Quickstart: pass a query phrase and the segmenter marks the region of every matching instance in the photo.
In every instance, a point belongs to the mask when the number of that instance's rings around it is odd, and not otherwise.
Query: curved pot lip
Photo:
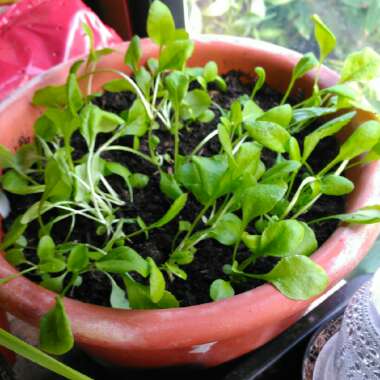
[[[152,350],[162,348],[172,348],[227,339],[255,328],[264,327],[281,319],[286,319],[303,312],[312,301],[295,301],[287,298],[268,283],[225,300],[192,306],[173,309],[149,310],[121,310],[84,303],[76,300],[65,298],[65,303],[73,328],[78,343],[91,344],[100,344],[104,347],[123,347]],[[333,234],[312,256],[314,260],[325,268],[329,276],[331,286],[353,269],[364,256],[380,231],[380,225],[339,226]],[[0,288],[0,299],[4,308],[27,321],[37,324],[41,316],[53,305],[55,294],[23,277],[19,277]],[[231,46],[256,54],[271,54],[274,58],[282,60],[284,65],[294,65],[301,55],[294,51],[269,43],[245,38],[209,35],[196,38],[197,48],[206,48],[215,44],[221,50]],[[360,199],[354,204],[354,208],[380,202],[380,189],[376,190],[376,183],[380,183],[380,163],[374,163],[361,170],[366,172],[366,185],[360,184]],[[25,86],[12,94],[0,103],[0,112],[5,112],[12,104],[38,85],[44,78],[67,68],[70,62],[66,62],[33,79]],[[338,74],[323,66],[321,73],[321,84],[332,85],[338,80]],[[17,272],[0,254],[0,277]],[[176,330],[176,340],[172,339],[170,331]],[[122,43],[115,48],[123,49],[128,43]],[[145,46],[151,47],[151,42],[144,41]],[[250,316],[248,323],[242,322]]]

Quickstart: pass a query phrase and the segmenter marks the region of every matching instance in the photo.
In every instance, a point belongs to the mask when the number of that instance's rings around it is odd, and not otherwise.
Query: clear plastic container
[[[378,270],[372,279],[364,285],[356,292],[346,309],[340,331],[336,334],[326,343],[318,357],[314,371],[313,380],[375,380],[380,379],[380,270]]]

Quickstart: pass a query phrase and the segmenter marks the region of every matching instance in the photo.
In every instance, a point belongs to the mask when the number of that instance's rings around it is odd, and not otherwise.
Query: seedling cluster
[[[0,146],[0,164],[5,171],[1,179],[2,188],[9,193],[33,197],[34,203],[12,223],[1,244],[9,262],[24,269],[19,273],[35,272],[41,279],[41,285],[57,293],[56,305],[41,321],[41,347],[52,354],[62,354],[73,346],[73,337],[62,299],[74,287],[79,286],[86,272],[99,271],[104,272],[111,284],[110,304],[117,308],[145,309],[178,307],[181,303],[165,287],[175,276],[186,282],[186,266],[196,259],[198,244],[206,239],[214,239],[223,245],[231,260],[223,269],[226,275],[210,284],[210,299],[219,300],[234,295],[234,284],[252,278],[268,281],[289,298],[303,300],[319,295],[328,285],[328,275],[309,256],[319,247],[312,226],[329,218],[351,223],[372,223],[380,221],[380,205],[371,205],[350,214],[330,215],[307,223],[299,220],[322,195],[344,196],[354,190],[354,184],[343,175],[346,168],[376,160],[380,157],[380,125],[376,120],[363,123],[341,144],[338,155],[319,172],[314,172],[307,161],[320,141],[339,132],[355,117],[354,107],[358,107],[354,83],[371,79],[379,73],[380,57],[370,48],[350,55],[344,63],[340,82],[335,86],[323,89],[318,88],[318,74],[323,62],[335,47],[335,36],[317,16],[313,17],[316,39],[320,49],[319,59],[310,53],[304,55],[293,69],[291,81],[279,105],[264,112],[254,100],[265,82],[265,71],[262,67],[253,68],[257,77],[251,96],[243,96],[233,102],[229,109],[218,106],[221,114],[216,128],[197,145],[191,154],[186,155],[181,152],[181,133],[196,122],[209,123],[217,116],[210,108],[213,102],[208,91],[210,84],[225,92],[226,86],[215,62],[209,62],[204,67],[190,68],[185,66],[195,47],[185,30],[176,29],[170,10],[158,0],[150,8],[147,27],[149,36],[159,47],[159,59],[151,58],[143,65],[139,38],[134,36],[124,57],[130,73],[113,70],[96,70],[97,60],[112,50],[91,51],[87,60],[73,63],[64,85],[47,87],[35,93],[34,104],[45,109],[34,125],[35,141],[22,146],[15,154]],[[132,218],[120,217],[119,210],[128,202],[133,204],[135,191],[148,185],[151,178],[145,174],[133,172],[124,164],[107,160],[107,152],[118,152],[136,156],[150,164],[160,176],[159,190],[172,202],[166,213],[152,223],[146,223],[138,213]],[[92,102],[99,94],[92,94],[92,78],[100,71],[114,72],[119,77],[103,87],[110,92],[130,91],[135,97],[132,106],[120,114],[105,111]],[[158,263],[151,257],[144,257],[132,248],[135,237],[149,239],[150,233],[163,227],[174,222],[178,232],[165,263]],[[288,100],[296,80],[315,69],[316,79],[312,95],[296,104],[289,104]],[[73,240],[73,232],[83,218],[91,222],[103,244],[94,245],[85,240]],[[252,271],[258,257],[275,256],[279,261],[269,273],[258,274]],[[184,220],[180,215],[190,198],[196,200],[200,210],[193,220]],[[173,151],[160,153],[159,131],[169,133],[173,142]],[[220,151],[212,156],[202,156],[202,148],[213,139],[220,142]],[[24,236],[26,230],[37,225],[38,245],[32,248]],[[306,136],[301,147],[295,135],[319,119],[318,127]],[[73,136],[79,136],[85,141],[87,153],[79,157],[73,144]],[[261,158],[264,147],[276,154],[274,166],[266,167]],[[122,178],[127,199],[111,186],[110,175]],[[52,230],[56,227],[66,228],[64,241],[55,241]],[[250,255],[241,260],[237,251],[242,244],[248,248]],[[87,82],[87,94],[81,91],[79,82]],[[127,136],[133,141],[130,145],[120,143]],[[37,260],[30,260],[29,251],[35,251]],[[93,42],[91,29],[84,27],[89,38]],[[131,224],[137,226],[133,232],[125,232]],[[141,142],[145,139],[148,149],[142,149]],[[0,280],[3,284],[14,277]],[[295,179],[302,173],[301,182]]]

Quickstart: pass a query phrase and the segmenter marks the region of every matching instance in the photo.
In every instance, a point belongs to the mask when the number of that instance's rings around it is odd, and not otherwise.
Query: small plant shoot
[[[333,220],[348,223],[375,223],[380,221],[380,205],[371,205],[347,214],[342,211],[325,213],[315,218],[312,212],[320,200],[345,196],[354,190],[355,184],[345,176],[345,169],[380,158],[380,123],[376,120],[364,122],[339,145],[334,138],[338,132],[343,131],[356,116],[355,82],[371,79],[378,72],[380,59],[375,52],[367,49],[349,56],[344,64],[340,83],[332,87],[319,89],[318,74],[322,64],[336,45],[335,36],[317,15],[312,18],[320,53],[318,58],[312,53],[305,54],[294,67],[287,90],[280,94],[276,104],[266,108],[259,105],[269,76],[262,67],[253,67],[249,75],[252,79],[246,92],[221,104],[217,100],[229,92],[229,83],[216,62],[210,60],[204,67],[189,67],[187,63],[195,47],[185,30],[177,29],[168,7],[159,0],[154,0],[149,11],[147,29],[149,37],[158,47],[159,57],[146,60],[138,36],[132,39],[124,56],[125,70],[96,69],[97,58],[111,51],[92,52],[88,60],[75,62],[64,85],[39,89],[32,100],[43,112],[34,125],[35,139],[14,152],[0,145],[1,186],[13,206],[1,245],[8,261],[45,287],[57,293],[56,302],[42,319],[40,334],[41,349],[60,356],[74,345],[70,322],[65,309],[64,296],[81,298],[79,289],[101,279],[109,291],[108,306],[120,309],[146,309],[178,307],[185,304],[185,289],[197,270],[191,269],[202,253],[205,273],[213,272],[213,277],[208,277],[203,302],[225,300],[240,292],[248,284],[269,282],[288,298],[304,301],[326,290],[329,280],[325,270],[314,262],[311,256],[321,243],[315,229]],[[129,103],[118,109],[116,103],[106,108],[103,93],[93,93],[91,78],[99,71],[113,73],[114,79],[103,86],[107,96],[117,99],[119,93],[126,94]],[[310,98],[296,99],[297,81],[312,71],[316,79]],[[323,143],[332,139],[338,149],[328,161],[316,170],[315,154]],[[207,260],[219,256],[220,268],[210,268]],[[268,269],[260,271],[263,261]],[[14,201],[28,206],[20,208]]]

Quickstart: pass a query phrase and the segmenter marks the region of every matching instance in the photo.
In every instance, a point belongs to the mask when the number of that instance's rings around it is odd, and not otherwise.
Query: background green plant
[[[236,35],[255,38],[279,44],[292,48],[301,52],[316,51],[317,47],[312,37],[313,29],[309,20],[311,15],[316,13],[328,24],[337,37],[339,43],[331,57],[341,60],[349,53],[365,46],[371,46],[377,51],[380,47],[380,25],[378,21],[380,14],[380,2],[376,0],[186,0],[189,8],[189,26],[191,31],[209,33]]]

